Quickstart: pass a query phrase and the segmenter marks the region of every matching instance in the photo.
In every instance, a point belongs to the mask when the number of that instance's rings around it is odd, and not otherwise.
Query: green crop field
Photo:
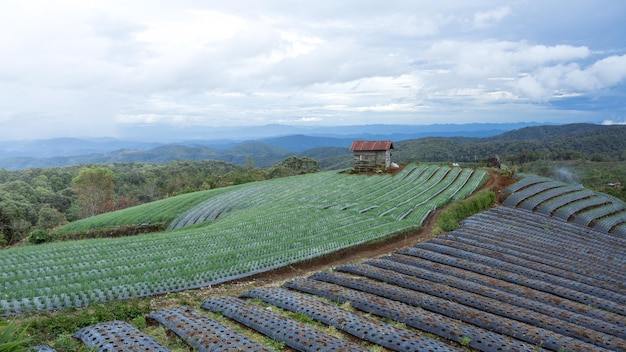
[[[303,261],[346,248],[383,239],[402,232],[419,228],[429,213],[453,200],[464,198],[483,184],[488,177],[487,171],[426,165],[410,165],[395,175],[354,175],[332,171],[278,179],[183,195],[141,206],[82,220],[68,225],[62,231],[80,231],[148,222],[166,222],[170,224],[167,231],[121,238],[82,240],[21,247],[3,250],[0,259],[0,315],[10,315],[32,310],[42,310],[84,306],[91,303],[184,290],[219,283]]]

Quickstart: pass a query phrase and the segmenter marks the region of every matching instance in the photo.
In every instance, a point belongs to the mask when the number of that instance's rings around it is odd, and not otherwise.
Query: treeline
[[[226,162],[210,160],[198,161],[179,160],[165,164],[153,163],[112,163],[50,168],[36,168],[18,171],[10,171],[0,168],[0,247],[17,244],[33,233],[33,241],[37,241],[41,233],[78,219],[149,202],[180,194],[281,177],[319,171],[319,166],[315,160],[308,158],[288,157],[283,161],[265,169],[257,168],[250,157],[245,166],[234,165]]]
[[[517,165],[541,160],[552,160],[557,161],[576,160],[621,162],[626,161],[626,126],[605,126],[581,124],[561,126],[546,126],[530,127],[516,131],[512,131],[498,136],[486,138],[431,138],[403,141],[394,144],[397,149],[394,153],[396,160],[402,161],[411,159],[432,162],[446,162],[485,163],[489,158],[497,156],[504,162]]]

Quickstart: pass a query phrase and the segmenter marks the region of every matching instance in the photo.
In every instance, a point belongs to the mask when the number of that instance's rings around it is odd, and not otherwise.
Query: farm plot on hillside
[[[581,225],[592,227],[598,230],[626,236],[626,203],[614,197],[582,188],[582,186],[569,184],[542,177],[524,175],[523,179],[509,186],[504,192],[507,196],[503,204],[512,207],[516,207],[575,222]]]
[[[220,346],[242,346],[256,343],[215,322],[217,313],[233,324],[241,324],[291,348],[304,351],[331,350],[359,351],[377,345],[393,351],[461,351],[468,347],[480,351],[626,351],[626,275],[623,269],[626,262],[626,239],[530,211],[506,207],[497,207],[467,218],[457,230],[411,247],[400,249],[389,255],[316,273],[309,277],[288,281],[281,287],[256,288],[237,297],[224,296],[208,298],[197,308],[183,306],[153,313],[151,318],[202,351],[215,344],[214,331],[216,325],[230,340],[219,339]],[[341,339],[329,334],[327,327],[340,331],[350,338]],[[265,346],[257,345],[239,350],[264,350]],[[115,341],[119,334],[111,333],[109,340]]]
[[[69,223],[60,229],[59,233],[64,234],[68,234],[85,232],[96,229],[109,228],[128,225],[137,225],[145,223],[169,223],[182,213],[204,201],[209,197],[213,197],[225,192],[233,190],[226,188],[219,188],[214,190],[202,191],[180,195],[173,197],[152,202],[133,207],[88,218]]]
[[[191,209],[184,201],[182,208],[190,209],[172,222],[173,231],[122,238],[87,240],[22,247],[3,251],[0,263],[4,270],[0,275],[0,314],[7,315],[33,310],[43,310],[86,305],[90,303],[185,290],[223,282],[278,268],[358,245],[382,239],[420,227],[424,217],[410,217],[386,216],[385,209],[395,209],[399,206],[432,209],[443,206],[465,187],[478,187],[485,179],[487,172],[435,166],[418,166],[396,176],[367,176],[328,172],[247,184],[214,193],[204,193],[208,200]],[[387,187],[385,181],[395,185],[386,189],[385,197],[371,196],[381,187]],[[380,212],[358,211],[377,204]],[[412,177],[412,173],[420,170],[425,176]],[[164,203],[168,213],[176,211]]]

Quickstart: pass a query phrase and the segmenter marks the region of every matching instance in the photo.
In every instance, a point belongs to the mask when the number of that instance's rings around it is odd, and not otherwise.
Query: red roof
[[[351,146],[349,150],[354,151],[385,151],[390,149],[394,149],[392,141],[353,141]]]

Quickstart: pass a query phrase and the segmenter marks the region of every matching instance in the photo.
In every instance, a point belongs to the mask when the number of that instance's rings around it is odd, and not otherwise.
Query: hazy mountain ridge
[[[440,124],[420,126],[416,125],[373,125],[322,127],[304,127],[281,125],[272,125],[249,127],[206,127],[202,126],[185,128],[166,126],[135,126],[121,132],[121,138],[57,138],[34,140],[14,140],[0,141],[0,159],[14,157],[51,157],[84,155],[109,152],[125,149],[146,150],[160,146],[172,144],[209,147],[215,149],[222,150],[253,141],[260,141],[291,150],[298,151],[324,146],[344,146],[347,140],[360,139],[390,139],[395,141],[420,138],[428,136],[453,136],[486,137],[500,134],[504,132],[539,123],[505,123],[501,124],[464,124],[448,125]],[[305,136],[319,138],[306,148],[299,148],[293,136]]]
[[[495,136],[479,137],[462,136],[464,134],[490,133],[473,129],[477,127],[469,124],[467,132],[458,132],[461,136],[417,138],[404,140],[391,138],[395,135],[356,134],[351,137],[344,136],[340,137],[293,135],[238,142],[233,141],[229,147],[226,141],[222,140],[218,143],[218,147],[211,147],[212,141],[190,141],[183,143],[153,146],[147,149],[151,145],[132,142],[138,148],[125,148],[104,152],[73,156],[0,158],[0,167],[11,170],[83,164],[113,162],[152,162],[163,163],[179,159],[194,160],[218,160],[245,166],[250,157],[257,167],[268,167],[292,155],[312,157],[317,160],[323,168],[340,167],[349,167],[350,160],[348,148],[353,139],[392,139],[396,148],[394,154],[397,161],[411,160],[434,161],[473,161],[485,159],[491,156],[540,151],[550,151],[571,150],[583,153],[602,153],[618,151],[626,149],[626,126],[606,126],[590,124],[571,124],[556,126],[548,125],[524,127],[516,130],[507,131]],[[97,145],[97,141],[91,144],[69,139],[75,145]],[[368,126],[379,131],[386,129],[379,126]],[[35,145],[46,145],[43,141]],[[111,141],[107,140],[105,144],[110,145]]]

